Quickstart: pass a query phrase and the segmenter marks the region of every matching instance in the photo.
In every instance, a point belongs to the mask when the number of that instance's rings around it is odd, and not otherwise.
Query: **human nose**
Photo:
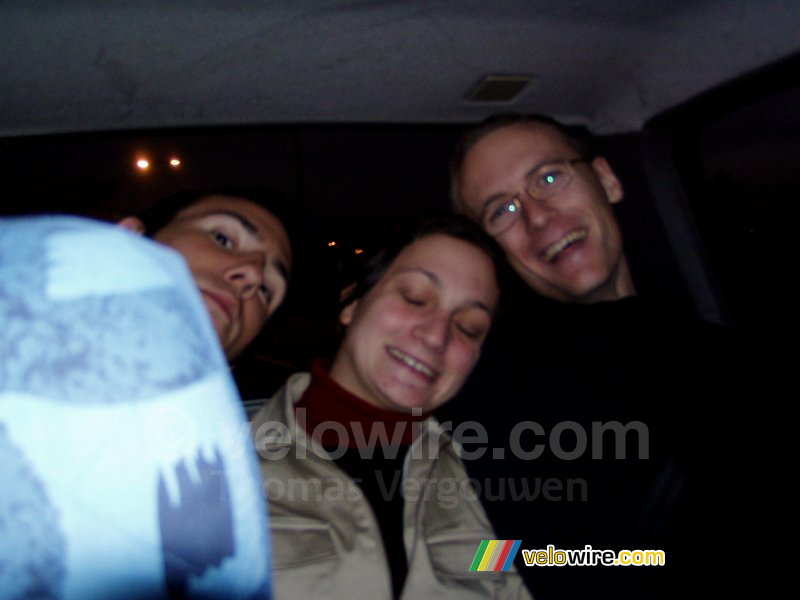
[[[443,315],[430,315],[416,325],[413,331],[415,336],[423,342],[428,347],[434,350],[442,350],[447,344],[449,333],[449,320]]]
[[[536,197],[526,190],[522,197],[526,200],[522,203],[522,211],[529,228],[540,229],[545,227],[553,217],[557,215],[557,210],[547,199],[541,199]]]
[[[255,294],[264,281],[264,273],[266,258],[262,253],[258,252],[254,252],[238,256],[234,264],[227,268],[224,274],[225,281],[232,285],[239,297],[246,298]]]

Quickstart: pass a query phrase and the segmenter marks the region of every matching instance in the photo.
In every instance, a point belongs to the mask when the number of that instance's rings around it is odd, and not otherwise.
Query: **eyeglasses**
[[[524,191],[529,197],[541,200],[547,200],[552,198],[569,185],[574,177],[574,165],[588,160],[583,158],[551,161],[541,165],[528,176]],[[509,197],[501,197],[492,201],[484,207],[481,218],[482,225],[486,232],[493,236],[502,233],[511,227],[518,219],[522,211],[522,206],[519,194]]]

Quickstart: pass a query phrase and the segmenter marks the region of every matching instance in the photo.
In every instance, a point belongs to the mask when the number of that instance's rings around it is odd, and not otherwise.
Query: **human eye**
[[[501,228],[505,225],[510,223],[516,218],[518,211],[518,207],[514,198],[505,198],[496,201],[488,206],[486,211],[484,220],[486,228],[490,230]]]
[[[415,307],[425,307],[432,301],[432,292],[427,282],[423,277],[416,273],[407,273],[398,278],[397,285],[397,291],[404,302],[409,305]]]
[[[454,323],[457,330],[469,340],[479,342],[483,341],[489,329],[492,320],[479,309],[471,309],[455,317]]]
[[[480,335],[481,335],[479,331],[472,327],[467,325],[457,324],[457,329],[468,338],[475,340],[479,339]]]
[[[223,248],[231,250],[240,249],[247,241],[246,232],[240,223],[235,219],[225,214],[211,214],[200,219],[197,224],[198,228],[204,231],[215,244]]]
[[[233,238],[219,229],[212,229],[209,233],[212,240],[218,245],[224,248],[231,249],[235,246],[234,245]]]
[[[471,341],[481,342],[485,336],[488,328],[481,324],[469,321],[461,321],[456,323],[456,328],[460,333]]]
[[[542,166],[536,173],[533,181],[535,185],[542,189],[556,187],[561,183],[564,178],[566,173],[566,169],[564,165],[560,163],[550,163]]]
[[[537,175],[537,179],[542,185],[549,186],[555,185],[561,181],[564,177],[566,170],[562,164],[557,163],[550,165],[546,165],[540,169]]]
[[[272,292],[267,285],[262,284],[259,288],[259,292],[263,299],[266,304],[268,305],[271,303],[273,296]]]
[[[405,291],[401,292],[401,296],[406,303],[413,306],[424,306],[426,300],[418,294]]]

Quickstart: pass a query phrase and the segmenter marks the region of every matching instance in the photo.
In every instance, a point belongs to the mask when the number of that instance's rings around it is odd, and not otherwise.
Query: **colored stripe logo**
[[[514,559],[518,552],[522,540],[483,540],[481,543],[468,571],[509,571]]]

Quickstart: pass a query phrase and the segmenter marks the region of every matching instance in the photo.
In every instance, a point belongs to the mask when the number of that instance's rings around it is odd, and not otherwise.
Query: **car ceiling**
[[[245,0],[135,1],[78,0],[67,2],[5,0],[0,6],[4,32],[0,40],[0,136],[183,127],[309,123],[467,123],[498,111],[541,112],[588,125],[600,134],[637,130],[652,117],[711,88],[798,52],[800,45],[800,3],[793,0],[652,1],[648,0],[474,1],[421,0],[397,1],[300,0],[291,2]],[[495,74],[530,76],[530,83],[514,101],[469,103],[465,98],[483,76]]]

